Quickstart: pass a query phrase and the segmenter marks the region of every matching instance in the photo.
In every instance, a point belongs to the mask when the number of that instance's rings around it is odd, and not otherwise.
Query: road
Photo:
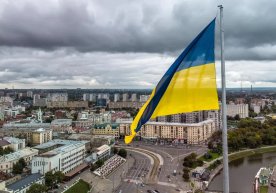
[[[146,188],[151,189],[161,189],[163,193],[167,189],[169,189],[165,192],[175,192],[176,189],[186,190],[190,190],[189,183],[185,183],[182,178],[183,172],[182,173],[183,168],[182,163],[183,165],[183,158],[193,152],[194,152],[200,155],[206,152],[206,147],[202,146],[181,145],[175,146],[167,145],[163,145],[152,143],[139,142],[135,141],[130,146],[133,147],[150,151],[154,152],[162,156],[163,160],[163,164],[160,171],[158,171],[158,180],[156,184],[152,184]],[[175,169],[177,171],[176,176],[172,175]]]
[[[126,174],[124,179],[125,179],[123,183],[118,187],[116,192],[120,193],[118,192],[122,191],[124,193],[134,192],[135,189],[137,193],[138,192],[143,192],[143,188],[141,185],[142,183],[149,171],[151,166],[149,158],[141,154],[134,152],[129,152],[134,159],[135,160],[133,165],[128,171]]]

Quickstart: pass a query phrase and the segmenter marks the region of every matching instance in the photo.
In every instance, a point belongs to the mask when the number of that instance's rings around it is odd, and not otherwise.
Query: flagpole
[[[225,68],[224,49],[224,38],[223,19],[223,6],[221,5],[219,5],[220,13],[220,33],[221,53],[221,72],[222,92],[222,123],[223,127],[222,129],[223,149],[223,192],[225,193],[229,193],[229,175],[228,156],[228,151],[227,132],[227,118],[226,113],[227,115],[226,96],[226,91],[225,72]]]

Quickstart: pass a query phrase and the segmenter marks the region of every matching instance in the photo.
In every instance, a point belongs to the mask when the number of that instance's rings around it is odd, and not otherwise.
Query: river
[[[253,183],[255,176],[260,168],[262,167],[266,167],[273,166],[276,162],[276,152],[270,152],[272,153],[257,154],[247,157],[238,159],[231,162],[230,162],[229,166],[230,184],[230,192],[248,193],[252,193],[253,187]],[[221,171],[213,180],[210,184],[208,191],[209,190],[215,190],[222,191],[223,189],[222,184],[223,186],[223,171]]]

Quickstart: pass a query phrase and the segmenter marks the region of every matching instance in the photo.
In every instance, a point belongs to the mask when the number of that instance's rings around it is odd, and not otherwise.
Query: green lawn
[[[78,180],[80,181],[77,183],[69,189],[66,191],[64,192],[67,193],[87,193],[90,189],[90,185],[86,182],[82,180]]]
[[[261,186],[260,189],[260,193],[267,193],[268,191],[268,186]]]
[[[221,155],[217,153],[213,153],[213,152],[209,150],[208,152],[212,157],[208,159],[205,158],[204,155],[199,158],[200,160],[204,161],[209,162],[215,159],[216,159],[221,156]]]

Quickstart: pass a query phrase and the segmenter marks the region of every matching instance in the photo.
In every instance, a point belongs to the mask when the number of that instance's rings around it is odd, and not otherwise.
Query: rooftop
[[[150,121],[145,124],[146,125],[160,125],[165,126],[163,125],[168,126],[196,126],[194,127],[199,126],[203,126],[205,124],[211,123],[214,121],[210,119],[197,123],[180,123],[164,122],[154,122]],[[125,121],[121,122],[121,124],[130,124],[133,122],[131,121]]]
[[[13,137],[4,137],[3,139],[7,141],[12,144],[17,144],[25,142],[25,139],[21,139]]]
[[[52,121],[51,124],[52,125],[62,125],[66,124],[67,125],[71,125],[72,123],[72,119],[56,119]]]
[[[15,190],[20,190],[26,187],[27,186],[29,186],[34,183],[38,181],[44,177],[41,174],[37,173],[36,174],[32,174],[28,176],[23,178],[16,182],[6,187],[10,190],[17,191]]]
[[[119,124],[117,123],[104,123],[102,124],[95,124],[94,127],[96,129],[105,129],[108,125],[113,129],[115,129],[119,127]]]
[[[50,127],[50,123],[37,123],[33,122],[27,123],[11,122],[5,124],[4,123],[3,128],[13,128],[15,127],[20,129],[21,128],[43,128],[41,127],[45,128],[49,128]]]
[[[110,148],[108,145],[103,145],[97,148],[97,152],[98,150],[97,154],[99,155],[111,149]]]
[[[89,141],[80,141],[66,140],[56,139],[48,142],[34,147],[36,149],[42,150],[45,149],[49,149],[54,146],[55,147],[54,149],[40,155],[48,157],[50,155],[52,156],[58,154],[67,152],[76,148],[84,145],[87,143],[89,143]]]
[[[0,147],[2,147],[10,144],[7,140],[3,139],[0,139]]]
[[[5,155],[1,156],[0,158],[0,162],[7,162],[20,159],[21,158],[26,156],[31,155],[35,153],[38,153],[38,150],[27,147],[27,148],[22,149],[12,153]]]

